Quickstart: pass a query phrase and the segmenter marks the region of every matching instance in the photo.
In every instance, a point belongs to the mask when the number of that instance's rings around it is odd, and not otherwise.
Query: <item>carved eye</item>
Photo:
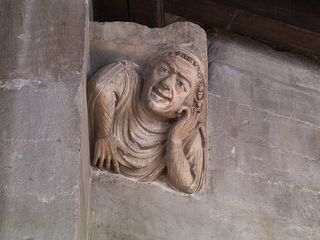
[[[166,73],[167,75],[170,71],[169,68],[165,66],[161,66],[160,69],[159,69],[161,73]]]
[[[185,91],[186,91],[185,85],[184,84],[181,80],[177,79],[176,81],[178,86],[181,88]]]

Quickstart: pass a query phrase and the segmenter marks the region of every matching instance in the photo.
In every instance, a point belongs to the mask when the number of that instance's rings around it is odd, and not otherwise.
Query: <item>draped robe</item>
[[[166,163],[167,138],[171,125],[170,121],[166,122],[161,122],[151,118],[143,107],[141,96],[143,81],[139,73],[139,68],[135,63],[126,61],[111,64],[103,68],[92,78],[88,84],[88,101],[90,132],[91,150],[93,153],[93,148],[96,138],[110,137],[112,135],[116,140],[118,147],[117,161],[119,162],[120,173],[126,176],[138,178],[138,179],[148,181],[157,179],[163,173],[165,173]],[[195,182],[190,187],[192,192],[197,192],[204,187],[206,168],[206,164],[204,150],[204,134],[200,135],[201,129],[197,128],[191,132],[189,137],[184,141],[183,148],[190,167]]]

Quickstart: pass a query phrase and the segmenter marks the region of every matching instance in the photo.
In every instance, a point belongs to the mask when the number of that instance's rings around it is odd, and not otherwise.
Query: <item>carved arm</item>
[[[121,63],[115,63],[104,68],[97,73],[90,82],[88,88],[90,117],[92,125],[91,126],[91,131],[93,131],[94,150],[93,153],[92,164],[103,170],[103,168],[110,169],[111,161],[115,172],[119,172],[119,165],[117,161],[117,143],[113,136],[113,123],[117,99],[121,94],[123,90],[124,76],[123,71],[125,66]]]
[[[169,179],[172,184],[178,189],[184,192],[188,193],[192,193],[197,192],[201,189],[204,177],[203,174],[204,174],[203,170],[204,164],[203,146],[201,138],[199,131],[197,131],[197,134],[189,139],[187,144],[183,145],[178,143],[168,142],[167,151],[167,170]]]

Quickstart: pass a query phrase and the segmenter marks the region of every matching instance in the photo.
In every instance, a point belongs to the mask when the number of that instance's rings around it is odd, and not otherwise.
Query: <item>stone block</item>
[[[40,80],[49,85],[62,86],[73,84],[77,85],[82,76],[84,69],[83,63],[84,57],[83,52],[86,35],[84,34],[87,17],[86,14],[87,2],[74,0],[66,1],[34,0],[32,1],[26,0],[6,0],[0,2],[0,8],[3,12],[0,17],[0,20],[3,27],[0,31],[0,44],[2,51],[0,60],[0,64],[5,71],[0,71],[0,79],[21,79],[31,81]]]
[[[0,192],[7,196],[21,196],[22,199],[24,195],[35,195],[41,198],[45,198],[50,199],[60,195],[63,196],[69,196],[78,200],[80,199],[79,179],[80,167],[79,162],[80,156],[80,140],[74,142],[66,140],[52,139],[36,139],[13,139],[2,142],[1,155],[2,160],[0,170]]]
[[[40,195],[8,196],[0,195],[0,222],[1,226],[0,231],[0,240],[11,240],[15,239],[32,240],[42,239],[51,240],[66,240],[75,239],[78,233],[74,225],[77,220],[79,212],[74,211],[74,207],[78,205],[78,199],[73,199],[68,196],[55,196],[48,198]]]
[[[86,99],[86,75],[88,27],[87,2],[83,0],[60,1],[18,0],[5,0],[0,2],[0,45],[1,49],[0,64],[0,240],[21,239],[27,240],[46,239],[87,239],[87,217],[89,178],[88,174],[89,156]]]
[[[208,40],[209,64],[213,62],[218,63],[239,69],[244,71],[251,75],[277,80],[285,85],[303,89],[316,90],[320,90],[320,68],[318,62],[309,58],[293,54],[286,52],[276,51],[268,46],[256,42],[247,38],[243,38],[239,36],[226,33],[218,30],[216,33],[212,34]],[[212,76],[215,74],[212,71]]]
[[[66,88],[64,89],[48,88],[44,90],[38,89],[34,89],[30,86],[24,86],[20,89],[2,89],[0,97],[0,112],[2,112],[2,127],[3,129],[2,136],[4,140],[16,139],[21,140],[33,140],[70,141],[79,142],[80,130],[76,120],[80,118],[80,113],[77,104],[79,88]]]
[[[238,208],[227,206],[229,205],[209,199],[205,196],[200,197],[183,195],[163,188],[159,183],[140,183],[131,181],[121,176],[113,174],[108,174],[101,172],[93,172],[92,178],[91,197],[91,202],[90,237],[97,240],[108,239],[116,240],[121,239],[136,239],[143,240],[147,239],[172,240],[178,239],[225,240],[231,240],[235,239],[244,240],[269,239],[270,225],[271,219],[244,211]]]
[[[210,183],[212,187],[210,190],[215,200],[231,206],[236,206],[264,215],[285,220],[293,225],[310,227],[315,226],[319,226],[320,222],[319,214],[320,194],[318,191],[312,191],[293,185],[289,185],[284,182],[274,182],[271,180],[262,178],[257,175],[250,175],[239,172],[229,172],[217,170],[211,173],[212,178]]]
[[[319,132],[320,116],[317,106],[319,105],[320,73],[319,64],[300,56],[276,51],[247,39],[217,31],[214,35],[209,37],[209,101],[208,105],[209,159],[209,189],[207,193],[197,196],[188,196],[171,191],[156,182],[152,183],[142,183],[116,175],[96,171],[92,172],[90,235],[91,239],[206,239],[227,240],[258,239],[265,240],[318,239],[320,235],[319,188],[320,179],[319,150],[320,143]],[[119,31],[117,37],[125,35]]]
[[[319,90],[310,88],[310,89],[284,83],[279,79],[273,79],[268,76],[260,75],[241,69],[236,66],[231,66],[218,61],[211,64],[210,69],[212,73],[209,80],[209,87],[212,93],[231,101],[254,108],[263,110],[272,114],[277,115],[312,125],[320,126],[320,115],[317,107],[320,103]]]
[[[272,181],[281,181],[316,191],[319,190],[320,179],[318,174],[320,170],[317,158],[319,153],[318,144],[319,132],[318,128],[293,120],[277,116],[246,105],[238,104],[216,96],[210,96],[210,106],[209,111],[212,117],[212,122],[215,127],[211,132],[212,133],[209,137],[214,158],[214,168],[225,170],[235,169],[253,175],[258,175]]]

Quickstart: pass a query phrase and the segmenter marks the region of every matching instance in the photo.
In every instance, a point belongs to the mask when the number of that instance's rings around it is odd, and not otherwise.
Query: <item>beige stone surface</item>
[[[207,166],[207,132],[206,128],[207,108],[207,61],[205,51],[206,46],[205,33],[200,27],[190,23],[179,23],[160,29],[149,29],[138,24],[120,23],[114,23],[100,24],[96,23],[91,25],[93,29],[91,44],[93,62],[103,62],[114,61],[115,63],[104,66],[88,81],[88,101],[91,132],[92,165],[101,170],[108,170],[144,181],[152,181],[162,178],[174,189],[187,193],[203,192],[206,188]],[[180,34],[175,33],[178,28]],[[198,32],[202,34],[193,36]]]
[[[204,194],[187,195],[167,189],[157,182],[140,183],[119,175],[96,171],[92,172],[90,235],[92,239],[182,240],[186,239],[217,240],[284,240],[303,239],[318,240],[320,235],[320,212],[319,189],[320,183],[319,144],[320,114],[319,110],[320,72],[320,64],[304,57],[275,50],[246,38],[218,32],[208,37],[209,75],[209,105],[208,118],[209,152],[209,190]]]
[[[54,240],[87,239],[87,219],[89,187],[89,155],[86,102],[86,69],[88,49],[85,38],[88,34],[87,9],[87,1],[83,0],[31,0],[0,0],[0,7],[0,105],[0,240]]]

